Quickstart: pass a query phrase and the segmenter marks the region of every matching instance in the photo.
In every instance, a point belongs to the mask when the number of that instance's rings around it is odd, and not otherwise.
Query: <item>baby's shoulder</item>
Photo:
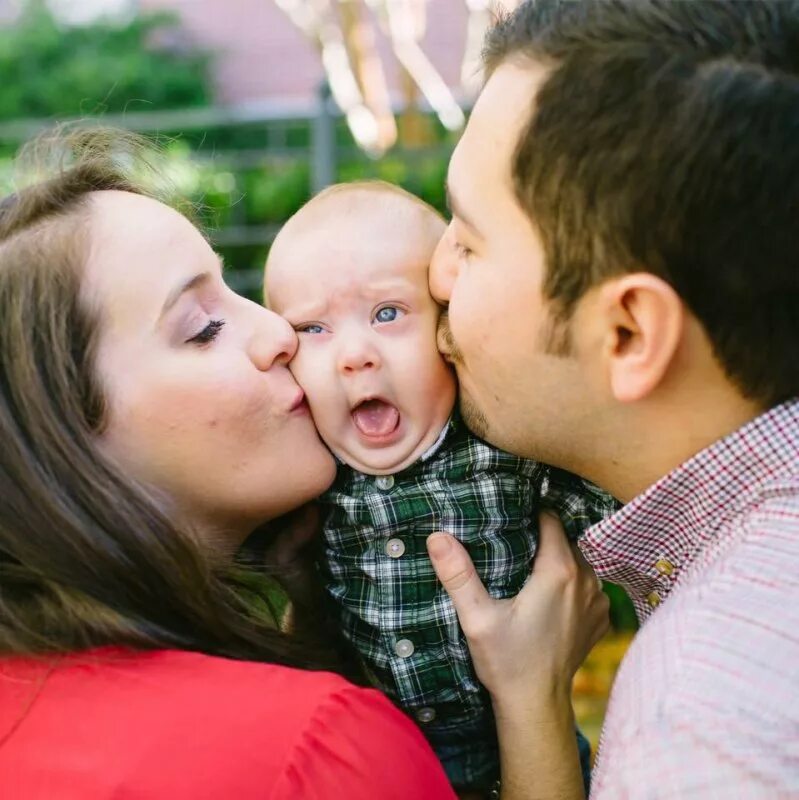
[[[496,447],[476,436],[464,427],[441,455],[440,461],[443,469],[458,473],[464,470],[472,477],[484,474],[489,477],[493,474],[517,475],[520,480],[531,480],[542,481],[548,473],[548,467],[535,460],[522,457]]]

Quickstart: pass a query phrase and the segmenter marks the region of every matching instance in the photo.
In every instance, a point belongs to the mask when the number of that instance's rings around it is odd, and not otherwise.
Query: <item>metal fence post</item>
[[[336,181],[336,142],[335,119],[332,106],[333,102],[328,84],[324,82],[319,88],[316,114],[313,119],[311,135],[311,192],[315,194]]]

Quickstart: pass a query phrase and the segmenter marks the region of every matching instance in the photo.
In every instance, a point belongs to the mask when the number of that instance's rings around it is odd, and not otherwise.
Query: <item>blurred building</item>
[[[264,99],[311,103],[323,78],[323,69],[317,49],[294,25],[272,0],[121,0],[132,3],[140,10],[170,9],[180,14],[187,41],[209,47],[216,55],[217,100],[224,105]],[[427,31],[424,43],[425,52],[450,86],[456,89],[460,84],[460,73],[467,27],[467,8],[465,0],[427,0]],[[391,88],[398,92],[400,84],[399,71],[382,35],[378,33],[378,41]],[[73,0],[73,2],[100,2],[104,0]],[[118,5],[120,0],[106,0]]]
[[[324,75],[320,56],[314,43],[308,40],[273,0],[0,0],[0,25],[13,23],[28,2],[44,2],[56,16],[68,24],[81,24],[102,17],[128,17],[138,12],[163,10],[175,12],[181,21],[181,30],[172,41],[158,43],[177,48],[198,45],[211,51],[214,55],[216,100],[221,106],[266,100],[301,105],[313,102]],[[415,0],[425,8],[426,33],[421,46],[433,66],[456,95],[461,95],[461,74],[467,35],[469,0]],[[391,93],[399,97],[403,84],[401,71],[384,35],[371,10],[363,10],[375,36]],[[492,0],[492,5],[514,5],[516,0]]]

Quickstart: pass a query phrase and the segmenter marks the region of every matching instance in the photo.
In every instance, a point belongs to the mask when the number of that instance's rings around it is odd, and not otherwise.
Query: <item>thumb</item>
[[[545,570],[549,566],[571,562],[575,559],[566,535],[565,530],[559,518],[552,513],[542,512],[539,516],[539,541],[536,553],[535,570]]]
[[[467,628],[470,617],[492,601],[475,571],[472,561],[461,543],[449,534],[436,532],[427,538],[427,549],[436,574],[450,597],[458,614],[462,627]]]

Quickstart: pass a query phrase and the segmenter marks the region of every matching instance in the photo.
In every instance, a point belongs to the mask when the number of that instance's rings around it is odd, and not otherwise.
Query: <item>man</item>
[[[628,503],[617,515],[588,531],[580,548],[599,576],[626,588],[643,624],[619,672],[608,709],[591,792],[595,798],[799,797],[799,694],[794,677],[799,658],[799,41],[799,9],[794,2],[547,1],[526,3],[488,34],[485,53],[487,82],[450,164],[448,186],[453,219],[431,266],[431,290],[450,311],[439,344],[457,368],[464,414],[474,430],[495,445],[582,474]],[[507,729],[539,734],[534,752],[507,747],[502,764],[514,785],[503,785],[503,797],[580,797],[579,772],[567,736],[571,720],[567,688],[597,618],[582,623],[585,573],[547,523],[542,530],[542,556],[554,579],[530,581],[514,602],[491,602],[476,579],[464,551],[445,535],[430,538],[430,555],[459,612],[483,681],[489,689],[507,681],[518,687],[518,700],[497,711]],[[506,667],[491,652],[498,640],[507,643]]]

